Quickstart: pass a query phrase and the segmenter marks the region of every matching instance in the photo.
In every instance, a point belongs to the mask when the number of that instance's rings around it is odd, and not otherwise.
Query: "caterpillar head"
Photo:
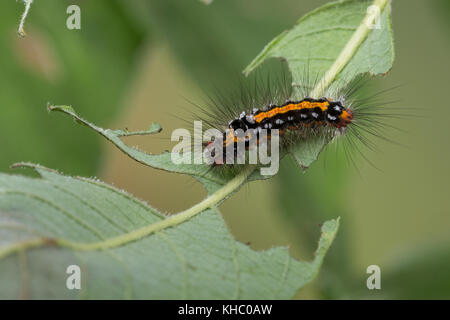
[[[349,108],[344,107],[342,103],[339,101],[330,101],[330,104],[327,111],[327,119],[331,124],[337,128],[344,128],[353,121],[353,113],[351,109]]]
[[[344,108],[339,118],[340,118],[340,122],[339,120],[337,127],[340,128],[345,127],[352,122],[353,118],[353,114],[352,110],[348,108]]]

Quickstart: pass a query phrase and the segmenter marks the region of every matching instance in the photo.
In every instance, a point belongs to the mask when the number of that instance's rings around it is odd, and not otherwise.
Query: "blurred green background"
[[[8,166],[17,161],[32,161],[73,175],[96,176],[145,200],[163,212],[177,212],[199,201],[205,194],[200,185],[188,177],[154,170],[135,163],[92,132],[57,114],[47,114],[46,103],[70,104],[85,118],[103,127],[142,129],[155,120],[164,127],[161,137],[133,137],[126,142],[152,152],[160,152],[173,146],[168,139],[172,130],[186,125],[175,117],[192,106],[185,100],[201,101],[203,89],[213,80],[223,86],[232,86],[237,73],[245,67],[273,37],[293,26],[302,15],[327,2],[316,0],[216,0],[209,6],[198,0],[97,0],[85,1],[38,0],[34,2],[25,26],[28,36],[22,40],[15,32],[24,6],[19,1],[0,1],[0,168],[2,172],[30,174],[26,171],[12,172]],[[450,3],[446,0],[397,0],[392,3],[396,57],[393,70],[376,85],[382,89],[402,85],[389,96],[401,100],[398,104],[417,116],[395,122],[405,133],[394,132],[392,138],[407,147],[379,142],[381,152],[367,154],[381,171],[358,159],[360,174],[343,161],[326,154],[304,174],[291,159],[283,160],[279,174],[273,179],[251,183],[221,206],[225,219],[236,238],[257,250],[288,244],[294,257],[311,259],[319,234],[320,226],[325,220],[341,216],[341,228],[318,278],[298,293],[296,298],[354,298],[361,299],[450,298],[450,161],[448,120],[450,116],[446,95],[450,80]],[[66,7],[77,3],[81,8],[81,30],[67,30],[66,25]],[[381,268],[381,290],[368,290],[366,268],[373,263]]]

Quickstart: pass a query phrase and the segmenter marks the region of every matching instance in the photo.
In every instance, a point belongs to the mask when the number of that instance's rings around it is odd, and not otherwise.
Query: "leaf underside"
[[[17,298],[24,295],[28,298],[75,298],[75,292],[66,289],[66,268],[70,265],[80,265],[82,272],[82,290],[78,292],[80,298],[98,298],[181,299],[287,299],[292,297],[298,289],[314,278],[330,245],[334,238],[339,224],[338,220],[327,221],[322,228],[322,234],[315,258],[312,262],[300,262],[291,257],[288,249],[280,247],[258,252],[235,240],[228,231],[220,214],[214,209],[207,210],[188,221],[177,226],[160,231],[145,238],[102,251],[75,251],[54,245],[56,239],[91,243],[113,237],[159,221],[165,217],[145,203],[134,198],[128,194],[105,184],[97,180],[65,176],[46,168],[28,164],[41,175],[40,179],[13,175],[0,174],[0,247],[1,285],[0,298]],[[17,254],[4,254],[13,246],[18,246],[45,238],[44,244],[30,250],[18,250]]]

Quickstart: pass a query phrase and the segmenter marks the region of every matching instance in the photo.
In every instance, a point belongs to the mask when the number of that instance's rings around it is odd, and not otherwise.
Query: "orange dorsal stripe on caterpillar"
[[[259,113],[254,116],[255,122],[259,123],[265,119],[271,118],[277,115],[286,113],[290,111],[306,109],[312,109],[318,107],[323,111],[327,110],[330,104],[328,101],[322,102],[318,102],[302,101],[298,103],[292,103],[282,106],[273,108],[264,112]]]
[[[238,118],[230,121],[228,131],[224,136],[223,146],[233,145],[241,141],[249,142],[251,136],[251,132],[246,132],[247,137],[237,137],[234,130],[260,129],[266,129],[270,130],[274,129],[281,130],[280,134],[283,135],[285,130],[297,130],[300,128],[306,129],[307,128],[327,126],[338,128],[346,127],[352,121],[353,117],[351,110],[342,106],[341,102],[336,102],[330,99],[316,99],[306,98],[298,102],[289,101],[282,105],[273,105],[264,111],[253,109],[253,113],[242,112]]]

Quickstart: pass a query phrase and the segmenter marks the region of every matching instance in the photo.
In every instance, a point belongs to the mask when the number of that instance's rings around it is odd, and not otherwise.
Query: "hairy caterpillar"
[[[261,145],[261,131],[265,130],[269,144],[275,129],[280,140],[281,157],[292,147],[307,140],[322,137],[328,141],[345,135],[344,144],[352,148],[345,147],[345,151],[349,159],[353,162],[352,151],[356,151],[367,159],[361,151],[359,145],[361,144],[373,150],[375,145],[369,138],[370,136],[388,140],[385,136],[385,128],[390,126],[384,119],[391,113],[385,111],[383,107],[388,103],[375,99],[380,95],[366,96],[361,96],[361,90],[368,82],[369,76],[362,74],[349,83],[340,86],[336,85],[329,88],[322,97],[314,97],[309,93],[315,84],[307,83],[297,84],[297,95],[302,99],[292,99],[293,93],[293,88],[285,75],[280,79],[263,81],[259,77],[242,83],[239,91],[225,94],[219,91],[213,96],[209,96],[209,108],[199,107],[201,115],[195,115],[210,127],[219,131],[220,135],[206,142],[204,152],[213,160],[209,162],[212,167],[228,168],[235,167],[239,153],[238,145],[242,143],[246,152]],[[245,133],[236,134],[240,131]]]

